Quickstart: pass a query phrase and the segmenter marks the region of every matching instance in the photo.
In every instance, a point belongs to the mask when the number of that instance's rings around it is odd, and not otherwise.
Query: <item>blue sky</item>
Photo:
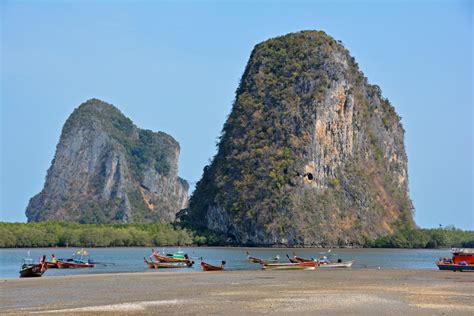
[[[25,221],[24,212],[29,199],[41,190],[59,138],[62,126],[75,107],[94,96],[115,105],[139,127],[168,132],[182,144],[180,175],[191,182],[199,180],[203,168],[214,154],[217,137],[231,108],[237,86],[253,46],[269,38],[296,31],[312,29],[322,30],[345,44],[371,83],[379,85],[401,117],[405,129],[409,166],[410,193],[416,209],[415,220],[420,227],[434,227],[451,224],[464,229],[474,229],[473,150],[473,8],[469,1],[291,1],[196,2],[107,1],[5,1],[1,2],[1,154],[0,221]]]

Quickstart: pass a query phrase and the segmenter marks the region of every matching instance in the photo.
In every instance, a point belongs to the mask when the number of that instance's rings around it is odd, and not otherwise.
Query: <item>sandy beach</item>
[[[357,314],[361,315],[406,314],[415,315],[474,314],[474,273],[427,270],[396,270],[348,269],[344,270],[296,271],[252,271],[202,272],[129,273],[25,279],[1,280],[1,314],[149,314],[164,313],[192,315],[217,314],[264,314],[268,313],[289,314],[294,312],[305,314]]]

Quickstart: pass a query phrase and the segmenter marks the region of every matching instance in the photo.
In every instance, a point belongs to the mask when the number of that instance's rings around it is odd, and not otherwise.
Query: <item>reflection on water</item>
[[[426,249],[333,249],[330,253],[330,259],[355,260],[353,269],[362,268],[403,269],[436,269],[434,262],[440,257],[449,257],[451,252],[447,249],[438,250]],[[286,254],[292,255],[294,250],[299,256],[307,258],[317,258],[328,254],[327,249],[311,248],[307,249],[265,248],[226,248],[184,247],[180,249],[187,253],[196,263],[193,268],[183,268],[178,271],[200,271],[199,258],[203,257],[206,262],[218,264],[223,260],[227,262],[226,269],[233,270],[260,269],[260,265],[247,262],[246,251],[249,251],[252,256],[264,258],[271,258],[279,255],[281,261],[286,262]],[[114,265],[99,265],[94,268],[76,269],[49,269],[42,277],[51,277],[61,275],[86,274],[120,272],[136,272],[153,271],[157,273],[170,270],[165,269],[155,270],[148,270],[142,258],[151,255],[151,248],[89,248],[90,257],[95,261],[100,262],[114,263]],[[28,250],[36,261],[43,253],[50,259],[52,253],[59,258],[69,258],[79,248],[36,248],[34,249],[0,249],[0,278],[17,278],[22,258],[27,256]],[[178,251],[177,247],[168,247],[163,250],[167,253]],[[162,247],[156,249],[163,251]]]

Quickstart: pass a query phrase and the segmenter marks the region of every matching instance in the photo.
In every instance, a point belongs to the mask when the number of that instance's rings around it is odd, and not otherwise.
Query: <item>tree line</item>
[[[0,248],[66,247],[136,247],[205,245],[212,246],[229,244],[225,236],[199,228],[189,226],[185,228],[161,223],[137,224],[82,224],[66,222],[45,221],[36,223],[10,223],[0,222]],[[458,247],[474,247],[474,231],[465,231],[451,227],[435,229],[403,228],[390,235],[383,236],[378,239],[365,241],[364,247],[387,248],[435,248]]]
[[[10,223],[0,222],[0,248],[23,248],[46,247],[99,247],[164,246],[209,245],[216,245],[223,242],[213,234],[204,232],[200,234],[193,233],[191,230],[174,226],[169,224],[158,223],[142,224],[83,224],[64,222],[46,221],[35,223]]]
[[[458,247],[474,248],[474,231],[464,231],[451,226],[445,228],[431,229],[409,228],[403,228],[392,234],[380,237],[375,240],[366,242],[366,247],[387,248],[435,248]]]

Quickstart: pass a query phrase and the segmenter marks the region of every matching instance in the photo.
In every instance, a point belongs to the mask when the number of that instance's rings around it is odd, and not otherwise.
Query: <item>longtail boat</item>
[[[262,264],[262,269],[285,270],[315,270],[315,269],[318,264],[317,262],[313,261],[311,262],[307,262],[285,263],[266,263]]]
[[[20,278],[31,277],[41,277],[46,270],[47,270],[46,257],[47,256],[43,256],[41,261],[39,262],[41,263],[33,263],[33,260],[30,258],[24,258],[21,266],[20,273]]]
[[[201,266],[203,271],[220,271],[224,270],[224,267],[226,263],[227,262],[223,261],[222,262],[220,266],[215,266],[207,263],[203,261],[202,256],[201,259]]]
[[[59,259],[53,258],[53,263],[55,259],[56,260],[55,262],[58,268],[62,269],[67,268],[91,268],[95,267],[96,263],[92,261],[89,257],[89,252],[88,254],[87,250],[81,249],[81,250],[74,253],[72,257],[73,258],[63,259]]]
[[[452,258],[441,258],[435,263],[438,267],[441,270],[464,271],[474,271],[474,249],[464,248],[466,249],[452,248],[452,254],[453,254]]]
[[[189,261],[186,259],[177,259],[170,257],[161,255],[158,253],[153,253],[152,256],[159,262],[176,263]]]
[[[76,261],[68,259],[69,260],[65,261],[58,260],[56,264],[57,264],[58,268],[62,269],[67,268],[91,268],[95,267],[95,263]]]
[[[256,257],[250,256],[249,252],[246,252],[247,256],[247,260],[253,263],[260,263],[258,264],[267,263],[275,263],[279,261],[279,257],[278,255],[275,257],[271,259],[263,259]]]
[[[321,261],[319,261],[319,265],[318,267],[323,269],[330,268],[350,268],[354,262],[354,260],[347,261],[343,261],[340,259],[339,258],[337,262]]]
[[[187,254],[181,255],[183,256],[177,255],[176,256],[172,254],[168,255],[162,255],[158,252],[153,249],[152,250],[152,255],[158,262],[175,263],[187,263],[191,262]]]
[[[195,263],[193,262],[176,262],[172,263],[160,262],[155,262],[151,260],[147,260],[144,256],[144,261],[150,269],[170,268],[190,268]]]
[[[337,261],[333,261],[328,258],[331,254],[331,249],[328,249],[327,252],[321,253],[323,256],[316,260],[319,264],[319,268],[325,269],[332,268],[349,268],[353,266],[354,260],[344,261],[341,260],[343,259],[337,259]]]

